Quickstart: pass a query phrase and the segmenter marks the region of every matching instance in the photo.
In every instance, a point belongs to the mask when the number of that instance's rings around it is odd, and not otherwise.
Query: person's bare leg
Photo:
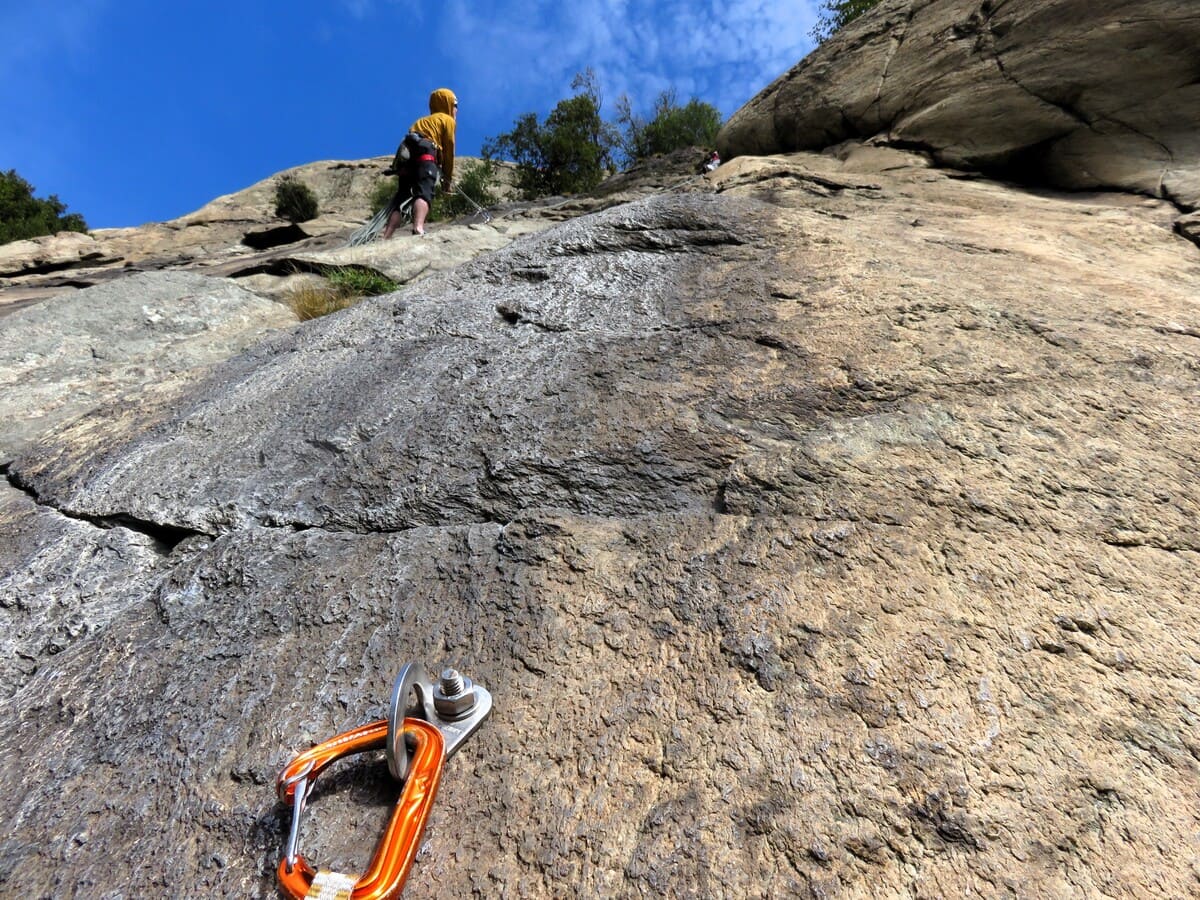
[[[391,238],[395,230],[400,224],[402,220],[402,216],[399,210],[393,210],[389,215],[383,237],[386,240]]]
[[[413,204],[413,234],[425,234],[425,223],[430,207],[428,203],[423,199],[417,198]]]

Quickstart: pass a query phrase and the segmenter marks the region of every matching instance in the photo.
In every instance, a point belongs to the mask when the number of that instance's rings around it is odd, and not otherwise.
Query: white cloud
[[[490,104],[503,101],[524,111],[535,98],[542,108],[567,95],[572,74],[590,66],[595,70],[607,102],[626,92],[638,109],[648,110],[658,93],[674,86],[681,101],[694,95],[730,114],[795,64],[812,48],[811,32],[818,0],[769,0],[697,3],[686,0],[579,0],[568,5],[552,0],[448,0],[446,22],[451,23],[441,35],[442,49],[480,100]]]

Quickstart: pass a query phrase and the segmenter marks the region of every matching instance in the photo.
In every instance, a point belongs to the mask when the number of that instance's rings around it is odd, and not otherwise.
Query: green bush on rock
[[[311,220],[317,216],[319,209],[317,197],[309,187],[290,176],[285,176],[277,185],[275,195],[275,215],[295,223]]]

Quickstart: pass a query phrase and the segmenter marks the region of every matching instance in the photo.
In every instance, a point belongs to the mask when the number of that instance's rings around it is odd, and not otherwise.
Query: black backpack
[[[418,134],[410,132],[403,139],[397,149],[390,171],[394,174],[399,174],[407,170],[413,157],[428,153],[436,153],[437,148],[431,141]]]
[[[400,174],[408,168],[408,164],[411,157],[411,152],[408,141],[408,136],[406,135],[397,148],[392,164],[385,174],[389,173],[394,174]]]

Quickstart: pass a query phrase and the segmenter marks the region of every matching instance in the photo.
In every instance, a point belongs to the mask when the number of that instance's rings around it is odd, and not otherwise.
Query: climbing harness
[[[488,691],[452,669],[444,670],[436,688],[428,679],[422,666],[411,662],[402,669],[393,686],[388,716],[338,735],[299,754],[278,775],[276,787],[280,800],[294,807],[286,851],[276,871],[284,895],[299,900],[310,898],[337,900],[385,900],[399,896],[420,845],[446,761],[475,732],[490,713],[493,701]],[[301,817],[318,775],[336,759],[384,748],[389,771],[404,786],[366,873],[356,877],[314,868],[298,849]],[[417,695],[419,717],[404,717],[413,692]]]

